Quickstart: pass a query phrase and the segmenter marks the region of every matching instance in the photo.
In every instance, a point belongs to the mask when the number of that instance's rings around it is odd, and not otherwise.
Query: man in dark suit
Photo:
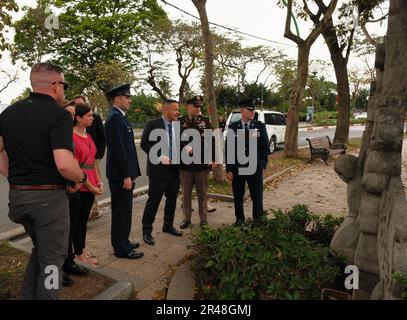
[[[107,147],[106,175],[109,181],[109,186],[111,194],[112,213],[111,236],[111,242],[116,256],[122,258],[134,259],[141,258],[144,254],[134,249],[139,248],[139,243],[130,243],[129,238],[132,222],[133,192],[136,177],[140,176],[140,171],[134,138],[133,128],[127,119],[125,115],[131,104],[130,84],[126,84],[112,89],[105,93],[111,103],[112,107],[105,124],[105,128]]]
[[[183,233],[174,228],[173,224],[176,206],[176,202],[180,186],[179,169],[179,164],[172,164],[179,151],[179,146],[176,146],[175,132],[173,122],[178,120],[179,116],[179,106],[176,100],[167,100],[163,103],[162,110],[162,117],[147,122],[144,129],[141,140],[141,148],[148,154],[147,165],[147,174],[149,177],[149,184],[148,199],[144,211],[142,220],[143,230],[143,238],[146,243],[152,245],[155,243],[151,233],[156,214],[164,193],[166,197],[164,212],[164,219],[163,232],[178,236],[182,236]],[[158,143],[149,135],[155,129],[162,129],[155,131],[162,136],[159,144],[163,143],[163,148],[154,153],[152,149]]]
[[[267,167],[269,152],[269,141],[265,125],[261,121],[254,120],[255,108],[254,100],[247,100],[239,103],[240,109],[242,116],[241,120],[231,123],[228,128],[228,139],[234,138],[235,142],[234,155],[227,154],[226,171],[227,179],[232,181],[232,186],[234,198],[235,215],[236,219],[235,225],[242,224],[245,220],[243,203],[245,190],[245,182],[249,187],[250,195],[253,205],[253,220],[257,220],[263,213],[263,170]],[[236,157],[238,150],[245,150],[245,156],[249,158],[249,161],[255,161],[254,165],[255,171],[253,174],[243,172],[252,164],[248,163],[239,163],[239,157]],[[257,152],[250,147],[249,139],[253,139],[257,145]],[[244,142],[240,147],[239,141]],[[226,151],[228,147],[228,142],[227,140]]]

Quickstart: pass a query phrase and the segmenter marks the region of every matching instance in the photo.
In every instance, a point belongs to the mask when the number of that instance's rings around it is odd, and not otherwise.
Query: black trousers
[[[93,193],[89,192],[82,192],[78,191],[78,192],[69,195],[70,228],[69,237],[68,256],[65,262],[64,267],[69,267],[73,265],[74,261],[75,255],[81,255],[85,246],[86,240],[87,224],[89,216],[95,197]]]
[[[155,220],[156,214],[163,195],[165,195],[166,199],[164,211],[164,226],[162,227],[168,228],[173,227],[174,216],[175,214],[177,197],[179,192],[180,185],[180,181],[179,176],[177,171],[172,178],[166,179],[149,178],[149,184],[148,199],[144,211],[142,221],[143,229],[143,233],[151,233],[153,228],[153,224]]]
[[[117,181],[109,180],[109,186],[111,194],[111,206],[112,210],[111,231],[111,242],[115,255],[125,255],[132,251],[130,244],[129,237],[131,229],[132,221],[133,192],[133,190],[122,189],[123,181],[121,180]]]
[[[234,198],[235,216],[237,221],[245,221],[244,209],[244,205],[245,183],[247,182],[249,189],[251,199],[253,204],[252,215],[254,220],[259,218],[263,213],[263,168],[258,168],[255,174],[246,176],[239,176],[237,172],[233,172],[233,176],[232,187]]]

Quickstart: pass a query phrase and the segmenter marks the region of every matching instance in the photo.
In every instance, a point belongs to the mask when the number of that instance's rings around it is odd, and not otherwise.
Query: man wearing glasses
[[[58,299],[62,281],[62,274],[61,269],[68,251],[69,217],[69,203],[66,190],[67,180],[78,183],[86,183],[86,175],[82,171],[73,156],[73,146],[72,137],[73,133],[72,118],[68,111],[61,107],[64,100],[64,91],[67,87],[61,69],[49,63],[38,63],[33,66],[30,75],[31,84],[33,91],[29,97],[16,103],[5,110],[0,116],[0,163],[1,173],[7,177],[10,185],[9,202],[9,216],[12,221],[22,224],[32,240],[33,244],[32,254],[27,266],[22,288],[21,298],[33,300],[42,299]]]

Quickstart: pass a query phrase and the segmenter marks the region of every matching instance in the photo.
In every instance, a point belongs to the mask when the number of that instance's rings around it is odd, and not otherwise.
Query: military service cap
[[[256,100],[254,99],[248,99],[250,100],[245,100],[238,103],[239,107],[243,108],[247,108],[249,110],[254,111],[255,109],[255,104]]]
[[[193,105],[198,107],[202,107],[203,102],[202,101],[202,97],[198,95],[199,96],[195,96],[185,102],[188,104],[193,104]]]
[[[105,93],[107,97],[109,97],[113,99],[114,97],[122,95],[125,96],[131,96],[130,89],[130,84],[125,84],[113,88],[109,90]]]

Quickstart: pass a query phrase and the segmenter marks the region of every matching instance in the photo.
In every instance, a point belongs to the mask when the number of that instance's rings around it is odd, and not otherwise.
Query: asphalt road
[[[0,233],[10,230],[18,226],[9,220],[7,216],[8,212],[8,193],[9,189],[7,181],[3,176],[0,176]],[[332,139],[333,139],[335,128],[309,131],[299,131],[299,146],[307,146],[306,138],[328,135]],[[146,155],[140,148],[138,144],[137,147],[138,157],[142,172],[142,176],[136,180],[136,188],[148,185],[148,178],[145,174],[146,160]],[[110,194],[107,180],[105,176],[105,157],[101,163],[101,171],[105,189],[104,194],[97,199],[101,200],[110,197]],[[364,126],[351,126],[349,136],[350,138],[361,137],[364,130]]]

